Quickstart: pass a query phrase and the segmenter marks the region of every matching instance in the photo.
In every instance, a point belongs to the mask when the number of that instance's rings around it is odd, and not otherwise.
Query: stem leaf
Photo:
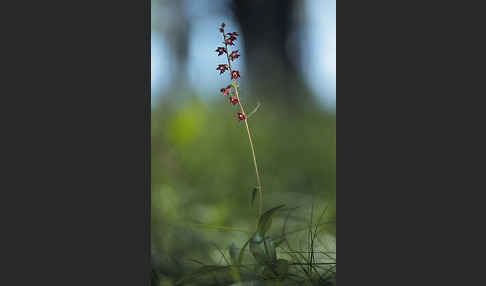
[[[258,227],[257,229],[258,233],[261,237],[265,237],[266,232],[270,229],[272,222],[272,217],[275,213],[277,211],[285,206],[286,205],[280,205],[278,206],[273,208],[267,211],[263,214],[261,216],[259,220]]]

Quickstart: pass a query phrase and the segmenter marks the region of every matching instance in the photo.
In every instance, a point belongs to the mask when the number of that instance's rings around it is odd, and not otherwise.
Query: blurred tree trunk
[[[243,33],[247,67],[247,76],[251,83],[252,89],[259,97],[275,100],[283,104],[294,105],[301,103],[307,103],[311,100],[310,93],[299,72],[295,65],[298,60],[299,53],[298,40],[290,38],[295,30],[294,16],[295,10],[302,1],[290,0],[232,0],[232,10],[240,26]]]
[[[181,86],[185,86],[184,82],[186,77],[186,65],[188,56],[189,38],[189,20],[187,17],[183,1],[163,0],[154,0],[152,1],[161,8],[157,9],[159,14],[156,18],[155,26],[156,30],[162,34],[169,46],[170,50],[174,56],[174,63],[171,72],[174,76],[169,89],[174,90],[180,90]]]

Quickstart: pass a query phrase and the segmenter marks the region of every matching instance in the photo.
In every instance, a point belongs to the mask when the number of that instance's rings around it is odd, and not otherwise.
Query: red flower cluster
[[[238,54],[238,50],[235,51],[232,51],[230,55],[229,56],[232,61],[233,61],[239,57],[241,56]]]
[[[227,34],[232,41],[235,41],[237,39],[238,33],[236,32],[231,32],[233,33],[229,33]]]
[[[225,44],[229,45],[231,45],[229,46],[234,45],[234,40],[231,38],[229,38],[225,40]]]
[[[220,90],[223,94],[223,96],[226,96],[230,93],[231,85],[229,85],[225,88],[221,88]]]
[[[216,50],[217,53],[218,51],[218,56],[223,55],[221,54],[226,53],[226,49],[223,47],[218,47]]]
[[[225,64],[219,64],[217,68],[215,69],[220,71],[220,74],[223,74],[227,69],[228,71],[228,66]]]
[[[229,96],[231,97],[229,99],[232,104],[235,105],[239,102],[237,98],[233,96]]]
[[[237,114],[237,118],[241,121],[245,120],[246,118],[246,117],[242,112],[238,112]]]
[[[215,50],[218,54],[218,56],[226,54],[227,58],[228,64],[219,64],[216,70],[219,70],[222,75],[226,70],[230,71],[231,80],[232,80],[236,83],[236,79],[240,78],[240,74],[238,70],[233,70],[231,67],[231,62],[240,57],[239,50],[235,50],[228,54],[228,46],[234,46],[234,42],[236,41],[238,36],[239,36],[237,32],[233,32],[225,34],[224,28],[226,26],[223,22],[220,26],[219,30],[222,34],[224,41],[225,47],[219,47]],[[220,90],[224,97],[230,94],[231,89],[231,85],[229,85],[225,88],[221,88]],[[234,96],[230,96],[229,99],[230,103],[234,105],[239,104],[239,99]],[[237,118],[242,121],[246,119],[245,113],[239,112],[237,114]]]
[[[235,79],[236,80],[237,78],[241,78],[240,77],[239,71],[235,70],[234,69],[231,73],[231,79]]]

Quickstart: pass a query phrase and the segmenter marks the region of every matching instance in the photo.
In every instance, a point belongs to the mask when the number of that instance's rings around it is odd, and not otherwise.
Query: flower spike
[[[223,39],[224,47],[217,47],[216,51],[219,56],[225,53],[226,54],[227,64],[220,64],[216,69],[222,74],[227,70],[229,70],[230,76],[232,83],[225,88],[221,88],[220,91],[224,96],[230,95],[229,100],[232,105],[239,105],[240,112],[237,112],[236,116],[239,121],[244,121],[245,128],[247,133],[252,153],[256,176],[257,184],[257,188],[254,189],[258,191],[259,197],[258,217],[261,217],[263,203],[262,202],[262,188],[255,154],[247,119],[255,112],[258,107],[251,113],[247,116],[244,110],[244,107],[241,102],[238,93],[238,88],[237,81],[240,77],[240,72],[237,70],[233,70],[231,62],[240,57],[237,50],[235,50],[230,53],[229,52],[228,46],[234,46],[234,43],[239,35],[237,32],[225,33],[224,29],[226,24],[222,23],[219,28],[219,30]],[[233,88],[234,94],[231,93],[231,88]]]

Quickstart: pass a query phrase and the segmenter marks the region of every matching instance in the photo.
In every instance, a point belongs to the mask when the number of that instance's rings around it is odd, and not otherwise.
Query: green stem
[[[256,158],[254,147],[251,136],[250,129],[248,123],[248,118],[244,110],[243,106],[239,97],[237,84],[236,79],[233,79],[232,85],[235,91],[235,93],[241,112],[245,117],[244,121],[245,123],[245,127],[249,140],[252,157],[256,175],[258,194],[259,192],[259,200],[258,217],[257,219],[261,216],[263,205],[262,187],[257,163]],[[224,40],[230,76],[232,75],[232,68],[230,59],[229,54],[228,46],[226,42],[226,36],[224,32],[222,32]]]

